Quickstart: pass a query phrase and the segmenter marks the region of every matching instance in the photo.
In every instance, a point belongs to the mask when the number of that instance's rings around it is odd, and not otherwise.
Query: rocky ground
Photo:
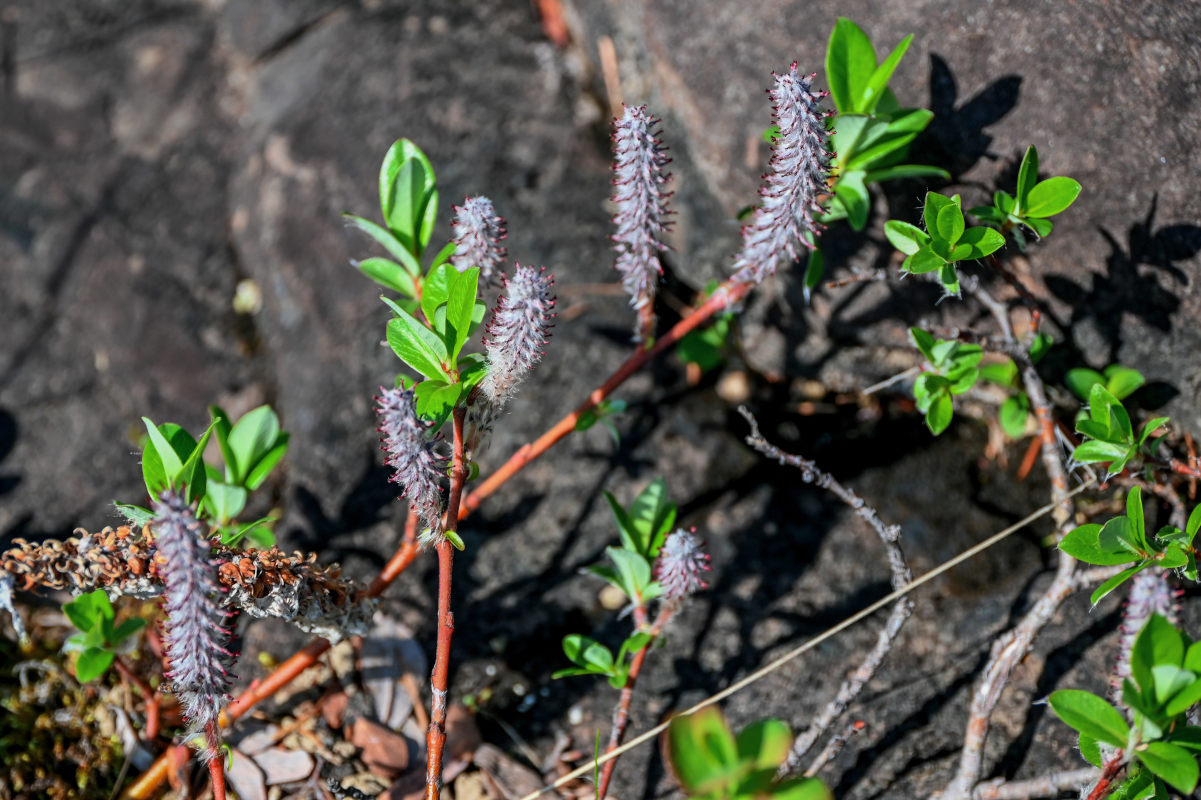
[[[378,458],[371,395],[398,367],[381,340],[388,311],[348,262],[373,250],[339,219],[344,210],[375,217],[377,164],[395,138],[412,137],[434,162],[445,203],[484,192],[510,224],[509,251],[518,261],[550,266],[559,281],[560,320],[546,358],[481,459],[485,472],[567,410],[627,355],[630,314],[610,285],[607,128],[611,102],[650,102],[672,150],[677,219],[668,280],[679,298],[724,272],[767,155],[758,137],[769,121],[763,88],[793,60],[820,71],[827,35],[838,14],[856,19],[883,49],[912,31],[917,37],[892,85],[903,103],[933,108],[937,119],[914,149],[918,160],[947,166],[969,206],[1009,181],[1026,145],[1038,145],[1044,173],[1077,177],[1085,192],[1028,264],[1085,363],[1136,365],[1152,382],[1142,401],[1201,432],[1201,290],[1199,170],[1201,166],[1201,12],[1189,4],[870,3],[568,2],[560,8],[567,43],[555,44],[534,4],[294,0],[10,2],[0,17],[0,536],[36,539],[113,522],[112,499],[140,502],[139,416],[202,428],[212,401],[236,413],[270,401],[292,434],[292,450],[271,492],[283,545],[317,552],[367,580],[399,542],[400,508]],[[615,692],[586,678],[549,683],[565,632],[618,638],[624,625],[600,605],[597,581],[576,574],[616,538],[601,490],[627,500],[658,474],[713,550],[713,588],[676,621],[641,684],[635,731],[720,688],[887,591],[888,574],[873,536],[827,498],[746,450],[734,404],[745,395],[781,444],[815,457],[902,526],[914,571],[922,572],[1046,501],[1043,477],[1012,478],[1025,444],[986,460],[984,424],[962,419],[935,441],[905,404],[888,399],[865,409],[837,398],[913,364],[904,350],[904,325],[960,318],[922,291],[867,284],[822,293],[806,308],[794,281],[780,280],[748,305],[741,356],[694,387],[671,358],[627,384],[619,445],[598,428],[570,438],[493,497],[463,531],[468,550],[457,560],[453,695],[500,681],[482,727],[489,742],[513,749],[505,724],[543,755],[561,730],[586,749],[607,724]],[[962,733],[968,689],[994,635],[1029,604],[1048,578],[1041,528],[999,547],[922,592],[900,645],[851,713],[868,724],[825,773],[841,798],[911,798],[936,789],[949,777]],[[1117,601],[1090,612],[1081,596],[1070,601],[1019,669],[987,751],[993,775],[1029,775],[1076,762],[1070,735],[1031,702],[1058,686],[1098,687],[1111,655]],[[867,622],[735,696],[725,706],[737,725],[770,713],[802,727],[876,638]],[[867,238],[834,229],[827,242],[833,275],[889,261],[881,221],[914,213],[922,188],[900,183],[878,198]],[[423,558],[384,602],[431,649],[432,564]],[[618,797],[651,797],[673,791],[657,752],[648,746],[621,760]],[[285,655],[299,635],[259,622],[247,631],[242,679],[262,674],[256,651]],[[618,77],[605,79],[599,43],[610,41]],[[239,285],[261,301],[234,310]],[[447,209],[434,238],[448,236]]]

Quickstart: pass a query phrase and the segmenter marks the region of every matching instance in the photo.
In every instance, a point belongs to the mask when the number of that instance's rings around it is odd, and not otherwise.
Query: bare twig
[[[973,794],[973,800],[1025,800],[1042,797],[1054,797],[1063,791],[1074,791],[1093,784],[1101,774],[1100,770],[1092,767],[1059,771],[1032,779],[1006,782],[990,782],[977,786]]]
[[[900,526],[884,524],[877,511],[854,492],[844,487],[828,473],[821,470],[813,461],[784,452],[764,439],[753,416],[743,405],[738,409],[752,429],[745,441],[755,450],[781,464],[799,469],[803,480],[831,492],[847,505],[877,533],[887,552],[893,588],[899,590],[913,579],[899,543],[901,532]],[[803,757],[826,731],[844,712],[874,674],[890,650],[904,623],[912,611],[912,601],[906,596],[901,599],[893,609],[873,648],[855,672],[842,685],[836,695],[804,732],[797,736],[786,760],[779,770],[782,775],[796,771]]]
[[[910,378],[920,374],[922,370],[921,366],[914,366],[868,387],[861,392],[865,396],[870,395]]]
[[[646,657],[667,621],[676,609],[676,603],[667,603],[661,609],[656,619],[648,632],[652,638],[644,647],[635,654],[631,662],[626,684],[622,689],[618,704],[615,709],[610,740],[606,749],[606,754],[616,751],[620,745],[628,726],[630,709],[636,682]],[[605,800],[617,761],[615,757],[606,763],[602,773],[597,793],[598,800]],[[636,614],[640,611],[639,629],[645,624],[646,611],[644,607],[635,609]]]

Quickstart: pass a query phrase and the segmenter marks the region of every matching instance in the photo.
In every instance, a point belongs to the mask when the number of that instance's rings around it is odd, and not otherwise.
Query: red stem
[[[210,722],[205,728],[205,736],[209,751],[209,758],[208,765],[212,788],[213,800],[226,800],[226,792],[224,768],[224,754],[221,750],[221,742],[217,722]]]
[[[636,682],[648,653],[663,627],[676,608],[669,603],[664,605],[649,632],[652,637],[651,641],[634,655],[628,672],[626,684],[622,689],[619,701],[615,711],[611,735],[605,754],[608,755],[620,746],[629,722],[629,714]],[[597,795],[599,800],[604,800],[611,782],[612,776],[618,759],[614,758],[604,764]],[[635,607],[636,628],[641,631],[646,621],[646,610],[644,606]]]
[[[160,725],[160,713],[158,697],[149,684],[133,671],[120,656],[115,656],[113,664],[124,679],[135,686],[145,699],[146,709],[146,718],[145,737],[147,742],[151,743],[157,737]]]
[[[1088,796],[1087,800],[1100,800],[1108,795],[1113,781],[1118,773],[1124,765],[1124,760],[1120,750],[1112,759],[1104,764],[1103,770],[1101,775],[1092,791]]]
[[[439,564],[439,577],[437,619],[437,640],[435,660],[431,678],[431,702],[430,721],[427,731],[427,769],[426,800],[438,800],[441,787],[444,748],[446,737],[447,702],[450,650],[455,621],[450,608],[454,546],[445,538],[436,547]],[[459,518],[461,496],[468,472],[463,435],[466,410],[461,407],[454,410],[453,425],[453,459],[451,477],[451,490],[444,524],[449,527],[451,523]]]

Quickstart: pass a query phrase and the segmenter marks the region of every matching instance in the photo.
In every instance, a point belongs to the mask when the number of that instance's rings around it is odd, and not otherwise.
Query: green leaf
[[[378,257],[372,257],[351,263],[370,279],[383,286],[410,298],[416,298],[418,293],[414,277],[399,264],[389,259]]]
[[[232,467],[235,462],[235,458],[227,440],[232,429],[232,424],[227,413],[220,406],[210,405],[209,410],[211,420],[214,424],[214,431],[225,465],[225,478],[227,482],[235,480]]]
[[[1049,702],[1052,708],[1061,719],[1072,728],[1097,740],[1118,747],[1125,747],[1129,738],[1129,729],[1125,720],[1120,712],[1102,698],[1085,691],[1071,689],[1056,691],[1050,695]]]
[[[897,179],[916,178],[935,178],[943,180],[950,180],[951,176],[949,172],[941,168],[933,166],[912,164],[905,164],[868,171],[864,179],[868,184]]]
[[[464,391],[464,385],[460,383],[447,384],[443,381],[427,380],[417,385],[414,390],[416,411],[419,416],[435,423],[435,430],[443,424],[453,411]]]
[[[954,246],[963,234],[965,226],[962,210],[957,202],[943,207],[938,212],[936,219],[937,236],[949,245]]]
[[[1182,666],[1185,658],[1186,646],[1183,635],[1169,621],[1159,614],[1153,614],[1136,637],[1130,653],[1131,676],[1136,684],[1145,691],[1153,686],[1153,667],[1164,665],[1178,667]]]
[[[1186,524],[1186,532],[1191,543],[1201,529],[1201,505],[1197,505],[1191,513]]]
[[[589,637],[577,634],[572,634],[564,637],[562,645],[565,655],[574,663],[593,672],[603,674],[612,674],[614,667],[614,661],[611,651],[604,645]]]
[[[866,223],[870,209],[870,196],[864,181],[866,173],[857,170],[840,174],[834,188],[835,199],[841,203],[846,212],[848,221],[852,229],[857,231],[863,229]]]
[[[1158,417],[1148,421],[1144,426],[1139,437],[1139,446],[1141,447],[1154,432],[1165,425],[1170,421],[1170,417],[1165,416]]]
[[[1141,487],[1135,486],[1129,490],[1126,500],[1126,516],[1129,522],[1131,536],[1141,550],[1146,550],[1148,546],[1146,535],[1144,512],[1141,497]]]
[[[1098,536],[1098,541],[1101,547],[1115,552],[1120,549],[1125,549],[1141,556],[1146,554],[1147,549],[1144,542],[1136,537],[1130,520],[1123,516],[1109,519],[1103,526]]]
[[[567,677],[593,675],[598,674],[594,671],[586,668],[566,668],[557,670],[551,673],[551,679],[555,680]]]
[[[206,485],[205,506],[218,525],[226,525],[235,518],[244,508],[249,494],[245,488],[217,481],[209,480]]]
[[[448,262],[455,252],[457,247],[456,242],[452,241],[445,245],[436,255],[431,264],[431,270],[441,265]]]
[[[146,525],[155,517],[154,512],[144,507],[133,504],[128,504],[114,501],[113,505],[120,514],[134,527],[141,527]]]
[[[1078,746],[1082,756],[1091,764],[1099,768],[1103,768],[1103,759],[1100,750],[1100,746],[1097,740],[1082,733],[1079,735]]]
[[[774,772],[787,756],[790,750],[793,737],[788,724],[781,720],[769,718],[752,723],[742,730],[736,737],[736,748],[739,760],[753,765],[757,769],[770,769]]]
[[[1165,713],[1170,717],[1182,714],[1201,700],[1201,679],[1194,679],[1175,694],[1165,708]],[[1195,674],[1188,671],[1190,675]]]
[[[876,55],[870,39],[852,20],[840,16],[829,38],[826,59],[826,71],[831,95],[838,110],[843,113],[853,113],[862,111],[865,104],[865,90],[877,67]]]
[[[343,214],[350,224],[372,237],[375,241],[383,246],[402,266],[414,279],[422,273],[420,264],[415,257],[391,232],[375,223],[363,218],[349,214]]]
[[[1086,368],[1075,368],[1067,370],[1064,380],[1065,384],[1081,401],[1089,398],[1092,387],[1099,384],[1103,385],[1105,381],[1100,372]]]
[[[606,553],[616,566],[622,585],[626,592],[635,603],[640,603],[647,599],[648,589],[651,583],[651,567],[646,558],[638,553],[626,549],[611,547],[606,547]]]
[[[111,644],[116,645],[133,635],[148,624],[148,620],[138,617],[131,617],[126,619],[115,628],[111,639]]]
[[[956,201],[949,197],[935,192],[928,192],[924,201],[923,218],[927,232],[933,237],[943,238],[939,231],[938,220],[939,216],[945,208],[958,205]]]
[[[1119,445],[1098,441],[1086,441],[1074,449],[1072,459],[1081,463],[1111,463],[1110,475],[1120,472],[1120,468],[1113,470],[1112,465],[1124,460],[1128,454],[1129,448]]]
[[[278,416],[269,405],[262,405],[246,413],[233,426],[228,437],[228,444],[233,461],[227,465],[233,469],[233,484],[244,484],[250,471],[261,458],[276,445],[280,432]]]
[[[991,363],[980,367],[980,378],[1007,387],[1016,387],[1019,371],[1015,363],[1007,358],[1001,361]]]
[[[625,509],[609,491],[603,492],[617,523],[623,547],[636,552],[640,552],[639,533],[635,527],[633,521]]]
[[[210,422],[210,424],[174,478],[173,485],[186,485],[186,502],[195,503],[205,498],[207,480],[203,454],[216,422]]]
[[[1199,775],[1199,770],[1196,758],[1183,748],[1167,742],[1151,742],[1135,750],[1135,756],[1152,772],[1171,786],[1186,795],[1191,794],[1196,787]]]
[[[275,445],[260,457],[243,480],[244,486],[251,491],[256,490],[265,480],[272,470],[287,452],[290,439],[290,433],[282,432],[277,436]]]
[[[1125,564],[1140,560],[1142,556],[1125,548],[1113,548],[1102,545],[1098,539],[1103,526],[1097,524],[1087,524],[1076,527],[1062,538],[1058,545],[1059,549],[1076,559],[1091,564],[1104,566]]]
[[[725,797],[732,782],[737,778],[740,767],[736,742],[719,709],[710,706],[688,715],[677,716],[670,722],[665,742],[666,760],[689,798],[709,795]]]
[[[969,248],[966,255],[959,255],[955,260],[974,260],[983,258],[991,254],[1004,245],[1004,237],[998,232],[990,228],[982,227],[974,227],[965,231],[961,237],[959,247],[967,246]]]
[[[902,269],[913,274],[922,274],[940,269],[945,265],[946,261],[943,257],[934,252],[931,245],[925,245],[915,253],[907,258],[902,265]]]
[[[1145,377],[1137,370],[1117,364],[1112,364],[1104,369],[1104,376],[1106,387],[1117,399],[1122,400],[1147,383]]]
[[[922,247],[930,243],[930,237],[914,225],[899,220],[889,220],[884,227],[885,234],[891,244],[898,250],[907,255],[913,255]]]
[[[1037,364],[1041,361],[1053,346],[1054,342],[1047,334],[1040,332],[1035,337],[1028,350],[1032,363]]]
[[[111,621],[114,617],[114,612],[109,599],[103,589],[97,589],[91,592],[83,594],[63,605],[63,612],[75,627],[81,631],[86,632],[101,624],[106,620]]]
[[[178,474],[185,458],[191,453],[195,446],[195,440],[179,426],[169,422],[157,427],[147,417],[141,417],[149,435],[149,441],[143,451],[143,477],[150,495],[156,499],[162,489],[172,485],[172,478]]]
[[[646,558],[654,558],[666,535],[663,523],[669,517],[674,520],[676,511],[675,506],[667,498],[667,489],[665,480],[660,477],[647,486],[630,505],[628,517],[632,526],[633,547],[628,547]]]
[[[115,659],[115,655],[110,651],[94,647],[89,647],[80,653],[76,662],[76,676],[80,683],[85,683],[102,676]]]
[[[450,289],[447,305],[447,333],[450,340],[450,361],[455,363],[462,348],[468,339],[470,332],[477,291],[479,269],[473,266],[461,273],[456,273],[457,277],[452,276],[454,282]]]
[[[1021,209],[1021,213],[1025,213],[1027,204],[1026,200],[1027,196],[1037,183],[1037,176],[1039,164],[1037,149],[1033,146],[1029,146],[1020,165],[1016,190],[1017,208]],[[1014,210],[1008,208],[1007,213]]]
[[[387,323],[387,341],[399,358],[417,372],[427,378],[449,381],[450,377],[443,367],[443,363],[447,358],[445,343],[432,331],[402,309],[394,307],[395,316]]]
[[[444,264],[430,269],[426,276],[422,291],[421,304],[422,311],[431,324],[434,322],[435,312],[439,306],[448,302],[453,275],[458,273],[451,264]]]
[[[925,421],[932,434],[936,436],[941,434],[950,424],[953,414],[953,404],[949,394],[943,393],[936,398],[926,413]]]
[[[1040,182],[1030,191],[1023,205],[1023,216],[1034,218],[1043,218],[1052,216],[1065,210],[1074,202],[1081,190],[1081,185],[1073,179],[1061,176],[1056,176]]]
[[[1013,212],[1016,202],[1014,197],[1003,191],[998,191],[994,193],[994,207],[1003,215],[1008,215]]]
[[[1053,228],[1053,223],[1047,219],[1033,218],[1021,218],[1020,221],[1034,232],[1039,238],[1043,238],[1049,235]]]
[[[933,349],[935,342],[935,338],[928,332],[919,328],[911,327],[908,332],[911,341],[914,345],[930,363],[934,363]]]
[[[891,77],[900,61],[905,54],[914,37],[912,33],[903,39],[880,65],[876,67],[864,86],[861,95],[861,112],[870,114],[875,110]],[[873,51],[872,57],[874,61],[875,56]]]
[[[1002,404],[999,411],[999,421],[1007,436],[1014,439],[1018,439],[1024,435],[1029,414],[1029,407],[1028,400],[1023,404],[1024,394],[1008,397]]]
[[[437,205],[437,191],[433,168],[423,152],[409,139],[401,139],[394,143],[385,156],[379,176],[381,208],[384,220],[403,246],[416,257],[420,257],[422,251],[427,243],[435,221]]]
[[[808,254],[803,282],[806,300],[808,300],[810,292],[820,285],[824,272],[825,259],[822,250],[815,246]]]
[[[956,269],[951,263],[944,263],[940,271],[939,280],[947,294],[958,297],[960,293],[960,286]]]

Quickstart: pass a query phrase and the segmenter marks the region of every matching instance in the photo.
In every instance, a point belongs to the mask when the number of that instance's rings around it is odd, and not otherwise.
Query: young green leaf
[[[382,257],[373,257],[353,262],[354,266],[369,278],[384,287],[390,289],[410,298],[416,298],[418,294],[414,276],[398,263]]]
[[[393,306],[395,315],[387,325],[387,341],[398,357],[418,373],[430,379],[439,379],[449,382],[450,377],[443,365],[448,355],[445,344],[441,338],[402,309]]]
[[[1017,439],[1024,435],[1029,417],[1029,401],[1023,393],[1019,395],[1008,397],[1002,404],[999,410],[999,421],[1003,430],[1009,438]]]
[[[1059,690],[1050,695],[1049,702],[1056,714],[1067,724],[1079,732],[1116,747],[1126,747],[1129,737],[1129,728],[1122,714],[1103,699],[1084,690]]]
[[[871,41],[859,26],[849,19],[841,16],[837,21],[828,41],[826,60],[826,70],[830,93],[840,114],[861,112],[865,101],[864,92],[877,66],[875,51]]]
[[[964,233],[965,225],[962,210],[958,203],[954,203],[942,207],[938,212],[936,219],[937,237],[953,247]]]
[[[1069,177],[1057,176],[1040,182],[1030,191],[1023,204],[1023,215],[1032,218],[1044,218],[1060,213],[1068,208],[1078,196],[1082,187],[1078,182]]]
[[[1077,559],[1086,563],[1105,566],[1125,564],[1140,560],[1141,556],[1124,547],[1116,548],[1107,548],[1098,541],[1102,526],[1098,524],[1086,524],[1075,528],[1063,537],[1058,545],[1059,549]]]
[[[1199,775],[1199,767],[1196,759],[1188,750],[1168,742],[1150,742],[1136,749],[1135,755],[1148,769],[1171,786],[1186,795],[1190,795],[1196,787]]]
[[[725,797],[739,775],[740,767],[736,742],[718,708],[710,706],[688,715],[681,715],[673,718],[665,735],[664,749],[671,768],[686,793],[691,797],[710,795]]]
[[[390,253],[413,278],[417,278],[422,272],[420,264],[417,259],[396,237],[393,233],[375,223],[363,218],[349,214],[342,215],[352,225],[370,236]]]
[[[173,486],[186,485],[186,498],[188,503],[195,503],[205,498],[207,478],[203,455],[216,422],[210,422],[210,424],[177,473],[172,484]]]
[[[379,176],[381,208],[384,220],[403,246],[416,257],[420,257],[432,231],[437,209],[437,187],[432,166],[422,151],[409,139],[401,139],[394,143],[385,156]]]
[[[1037,150],[1034,146],[1029,146],[1019,168],[1016,192],[1017,206],[1022,209],[1020,213],[1026,214],[1026,200],[1027,196],[1037,183],[1037,176],[1039,165]]]
[[[871,203],[865,180],[866,173],[858,170],[852,170],[839,175],[834,187],[834,197],[836,202],[841,204],[846,213],[848,223],[854,231],[862,230],[866,225]]]
[[[473,267],[451,277],[454,282],[450,288],[447,306],[447,332],[450,348],[450,359],[452,363],[457,362],[458,356],[470,333],[473,313],[475,305],[479,272],[479,267]]]
[[[898,250],[907,255],[913,255],[924,246],[930,244],[930,236],[912,224],[896,220],[889,220],[884,227],[885,234],[891,244]]]
[[[76,676],[80,683],[85,683],[93,680],[104,674],[115,659],[114,653],[105,649],[94,647],[88,647],[79,654],[76,663]]]
[[[275,446],[280,433],[280,426],[278,417],[269,405],[262,405],[246,413],[233,426],[228,435],[228,444],[233,463],[228,464],[233,470],[235,484],[243,484],[250,471],[261,458]]]
[[[614,660],[611,651],[604,645],[589,637],[578,634],[572,634],[564,637],[562,644],[563,650],[568,659],[589,671],[602,674],[610,674],[614,667]]]
[[[974,227],[963,232],[956,250],[956,260],[974,260],[984,258],[1002,247],[1004,243],[1004,237],[998,232],[990,228],[982,227]],[[962,250],[966,245],[967,251]]]
[[[911,33],[903,39],[880,65],[876,67],[862,89],[861,96],[861,112],[869,114],[874,112],[893,73],[909,47],[914,37]],[[874,61],[875,56],[873,51],[872,57]]]
[[[935,399],[926,413],[925,421],[932,434],[936,436],[941,434],[950,424],[953,414],[953,404],[949,394],[942,393]]]

